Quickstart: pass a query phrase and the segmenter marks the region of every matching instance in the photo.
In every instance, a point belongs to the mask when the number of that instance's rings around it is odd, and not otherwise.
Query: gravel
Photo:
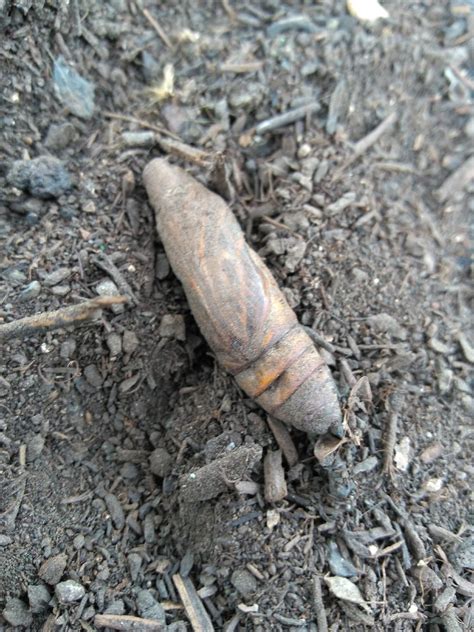
[[[258,584],[256,578],[248,571],[244,569],[236,569],[232,574],[231,578],[231,582],[234,587],[244,598],[248,598],[256,592]]]
[[[7,180],[9,184],[22,190],[30,192],[32,196],[42,199],[58,198],[72,188],[72,181],[71,177],[62,161],[54,157],[45,155],[29,160],[23,160],[15,161],[11,167],[7,175]]]
[[[55,587],[55,594],[61,604],[70,604],[80,600],[85,594],[85,588],[79,583],[73,580],[68,580],[58,583]]]
[[[7,623],[14,627],[22,627],[26,628],[31,625],[33,620],[32,615],[29,611],[27,605],[22,600],[12,597],[7,599],[4,609],[2,613]]]
[[[38,574],[40,578],[48,584],[55,585],[59,582],[67,566],[67,558],[66,554],[59,554],[44,561],[39,570]]]

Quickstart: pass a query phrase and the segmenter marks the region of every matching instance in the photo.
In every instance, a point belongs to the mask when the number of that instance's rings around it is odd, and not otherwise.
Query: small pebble
[[[149,84],[157,80],[161,73],[161,66],[150,53],[145,50],[141,52],[142,70],[145,79]]]
[[[466,124],[464,130],[466,135],[471,138],[474,138],[474,117],[471,117]]]
[[[84,546],[85,542],[85,537],[83,534],[79,534],[74,538],[73,543],[73,545],[76,550],[79,550]]]
[[[356,201],[356,192],[348,192],[331,204],[326,207],[325,211],[325,215],[330,217],[342,212]]]
[[[0,547],[3,546],[7,546],[13,542],[13,539],[9,536],[2,534],[0,534]]]
[[[45,155],[29,160],[20,160],[14,162],[7,175],[7,180],[9,184],[21,190],[30,192],[35,197],[42,199],[58,198],[72,188],[72,180],[62,161],[54,157]]]
[[[111,333],[107,338],[106,342],[112,357],[115,357],[121,354],[122,348],[122,339],[120,335],[116,333]]]
[[[70,123],[65,123],[61,124],[52,124],[48,130],[44,145],[49,149],[58,151],[66,148],[73,140],[76,135],[76,128]]]
[[[121,295],[117,287],[114,282],[109,279],[104,279],[98,283],[96,287],[96,291],[98,295],[103,296],[116,296]]]
[[[60,284],[62,285],[57,285],[51,288],[51,290],[50,290],[53,295],[63,297],[67,295],[71,290],[71,286],[68,284]]]
[[[419,567],[412,568],[412,573],[419,582],[425,592],[435,591],[440,590],[443,586],[443,582],[433,570],[426,566]]]
[[[125,519],[124,512],[122,506],[117,497],[113,494],[106,494],[104,498],[107,508],[113,523],[116,529],[120,530],[124,528],[125,523]]]
[[[74,208],[66,206],[67,207],[61,207],[59,210],[59,214],[64,220],[69,221],[73,219],[76,215],[76,212]]]
[[[0,375],[0,397],[4,397],[10,392],[11,386],[9,382],[4,378]]]
[[[38,575],[42,580],[51,585],[57,584],[60,580],[66,568],[67,562],[67,558],[66,554],[62,553],[44,561],[39,570]]]
[[[447,609],[449,605],[455,601],[456,597],[456,589],[452,586],[447,586],[443,591],[437,598],[433,605],[435,612],[442,613]]]
[[[353,473],[354,475],[371,471],[377,467],[378,463],[377,457],[371,456],[356,465],[353,469]],[[339,573],[335,573],[336,575]]]
[[[45,440],[43,436],[38,434],[31,438],[27,441],[26,450],[26,458],[27,462],[33,462],[40,455],[43,450],[45,444]]]
[[[166,623],[166,618],[165,611],[161,604],[157,601],[149,590],[140,590],[136,597],[137,608],[140,615],[144,618],[159,621],[164,624]]]
[[[70,268],[64,268],[60,268],[50,273],[46,274],[44,278],[43,277],[43,282],[45,286],[50,287],[57,285],[66,279],[70,276],[72,272]]]
[[[469,570],[474,572],[474,536],[473,536],[466,539],[457,549],[454,554],[454,557],[458,566]]]
[[[103,383],[103,379],[100,373],[95,365],[88,365],[84,370],[84,376],[88,383],[92,386],[96,388],[100,388]]]
[[[21,270],[17,268],[11,267],[13,268],[8,268],[2,272],[2,276],[11,284],[15,286],[22,285],[27,282],[28,278],[26,274]]]
[[[136,465],[132,463],[124,463],[120,470],[120,476],[125,479],[131,481],[135,479],[139,476],[139,471]]]
[[[169,275],[170,271],[170,266],[167,257],[165,253],[159,253],[157,256],[156,262],[155,275],[158,280],[163,280]]]
[[[248,571],[244,569],[238,569],[233,572],[230,580],[235,589],[245,598],[249,597],[255,593],[257,589],[257,581],[255,577]]]
[[[73,67],[67,64],[63,57],[59,56],[54,62],[53,74],[54,86],[54,91],[59,101],[73,114],[83,119],[87,120],[92,118],[95,109],[94,92],[94,85],[79,75]]]
[[[49,603],[51,599],[51,595],[45,585],[41,584],[34,585],[29,585],[27,590],[30,607],[32,613],[40,613],[48,609]]]
[[[185,554],[180,563],[180,574],[183,578],[188,577],[191,571],[194,564],[194,555],[192,551],[188,549]]]
[[[33,619],[31,614],[28,609],[27,605],[21,600],[17,598],[11,597],[6,600],[5,608],[2,613],[3,617],[11,626],[16,627],[24,626],[24,628],[28,628],[32,623]]]
[[[314,178],[314,182],[317,184],[321,182],[327,175],[329,171],[330,167],[330,163],[326,160],[322,160],[317,169]]]
[[[73,355],[76,349],[76,341],[72,338],[66,340],[61,344],[60,351],[60,357],[66,359],[70,359]]]
[[[110,614],[121,615],[125,614],[125,605],[123,601],[124,600],[118,599],[114,601],[104,610],[104,614]]]
[[[142,565],[142,557],[137,553],[130,553],[127,558],[130,575],[132,582],[136,581]]]
[[[154,544],[157,540],[155,528],[154,513],[150,511],[145,517],[143,521],[143,536],[146,543],[150,544]]]
[[[119,296],[120,292],[118,288],[113,281],[107,278],[99,282],[96,287],[96,291],[98,295],[103,296]],[[112,305],[111,310],[115,314],[119,314],[124,312],[124,305],[120,304]]]
[[[172,314],[165,314],[162,318],[158,332],[161,337],[173,338],[177,340],[184,341],[186,340],[185,326],[184,319],[182,315]]]
[[[431,337],[428,341],[428,346],[435,352],[445,356],[450,354],[452,350],[449,345],[434,337]]]
[[[18,297],[19,301],[25,302],[33,299],[39,296],[41,289],[41,284],[36,280],[34,280],[21,290]]]
[[[407,336],[407,332],[397,321],[394,317],[386,313],[379,313],[368,317],[367,321],[370,327],[377,333],[386,333],[397,339],[406,340]]]
[[[27,223],[29,226],[34,226],[40,223],[40,217],[37,213],[33,212],[28,212],[25,218],[25,219]]]
[[[68,604],[73,603],[81,599],[85,594],[85,588],[79,583],[73,580],[68,580],[58,583],[55,587],[55,592],[56,596],[61,604]]]
[[[156,142],[156,136],[154,132],[147,130],[149,131],[126,132],[122,132],[122,140],[125,146],[130,147],[152,147]]]
[[[162,478],[166,477],[172,471],[173,463],[173,459],[167,451],[163,448],[156,448],[151,454],[149,458],[150,465],[150,469],[152,473]]]
[[[345,577],[347,578],[357,576],[357,570],[351,562],[343,557],[340,553],[336,543],[334,542],[329,542],[329,551],[328,560],[331,571],[334,575]]]
[[[136,335],[133,331],[125,330],[122,337],[122,345],[124,353],[129,355],[133,353],[137,348],[139,343],[138,339]]]

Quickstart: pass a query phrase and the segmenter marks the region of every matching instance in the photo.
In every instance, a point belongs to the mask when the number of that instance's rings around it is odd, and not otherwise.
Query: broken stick
[[[376,127],[364,137],[354,144],[353,149],[353,154],[335,172],[332,178],[331,182],[334,183],[339,180],[344,171],[351,165],[379,140],[383,135],[393,127],[397,119],[397,112],[393,111]]]
[[[268,416],[267,418],[267,422],[274,436],[276,441],[284,456],[289,466],[292,467],[298,462],[298,454],[295,446],[288,429],[283,423],[275,418]]]
[[[155,620],[145,619],[128,615],[97,614],[94,619],[94,625],[98,628],[107,628],[124,632],[160,632],[166,629],[167,625]]]
[[[45,312],[6,323],[0,325],[0,340],[7,340],[12,338],[23,337],[48,330],[71,326],[93,318],[98,310],[109,307],[116,304],[121,304],[127,302],[127,297],[123,296],[102,296],[74,305],[69,306],[53,311]]]
[[[192,582],[189,578],[184,578],[179,574],[175,574],[172,578],[194,632],[214,632],[214,627],[210,618]]]
[[[268,451],[264,459],[264,471],[265,485],[264,492],[265,500],[270,503],[281,501],[286,497],[288,492],[285,477],[285,473],[282,464],[282,453],[280,449],[276,451]]]

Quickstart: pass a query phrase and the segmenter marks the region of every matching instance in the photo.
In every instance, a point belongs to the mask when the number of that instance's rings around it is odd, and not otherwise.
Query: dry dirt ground
[[[0,352],[0,630],[97,630],[106,622],[132,630],[130,617],[139,617],[138,630],[237,630],[407,630],[453,631],[473,629],[472,441],[474,341],[470,316],[472,265],[467,221],[473,209],[474,61],[474,7],[471,1],[384,1],[390,17],[369,26],[350,16],[342,0],[153,2],[148,0],[0,0],[0,326],[37,313],[74,305],[98,295],[124,294],[129,300],[77,326],[2,338]],[[314,455],[314,438],[292,431],[298,462],[285,466],[288,496],[273,505],[264,500],[262,455],[277,445],[265,416],[218,366],[199,332],[158,238],[142,182],[142,169],[151,157],[168,156],[227,197],[252,246],[263,256],[302,323],[317,332],[319,344],[337,382],[346,423],[345,439],[334,453]],[[206,501],[182,491],[194,477],[210,482]],[[272,128],[261,123],[306,105],[294,122]]]

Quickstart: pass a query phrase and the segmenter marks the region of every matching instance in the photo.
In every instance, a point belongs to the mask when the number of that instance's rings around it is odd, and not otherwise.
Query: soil
[[[0,352],[0,614],[0,630],[99,630],[98,614],[147,618],[134,629],[215,630],[464,630],[473,629],[472,444],[473,393],[472,266],[469,217],[473,210],[474,60],[474,8],[471,1],[383,2],[391,17],[368,25],[349,14],[343,1],[196,2],[0,0],[1,39],[0,214],[0,324],[79,303],[98,294],[123,293],[129,300],[79,325],[2,340]],[[345,420],[345,436],[335,452],[301,432],[290,431],[299,460],[286,470],[287,496],[276,504],[265,502],[263,454],[278,447],[265,415],[216,363],[191,316],[182,290],[166,259],[142,182],[142,169],[152,157],[167,155],[227,198],[254,249],[261,253],[302,323],[314,330],[337,383]],[[195,588],[193,604],[204,605],[210,621],[199,628],[177,588],[177,574]],[[306,104],[309,110],[295,121],[269,131],[254,129],[262,122]],[[187,479],[210,476],[204,500],[183,492]],[[218,179],[192,156],[192,147],[204,150],[221,169]],[[232,453],[251,455],[245,463]]]

